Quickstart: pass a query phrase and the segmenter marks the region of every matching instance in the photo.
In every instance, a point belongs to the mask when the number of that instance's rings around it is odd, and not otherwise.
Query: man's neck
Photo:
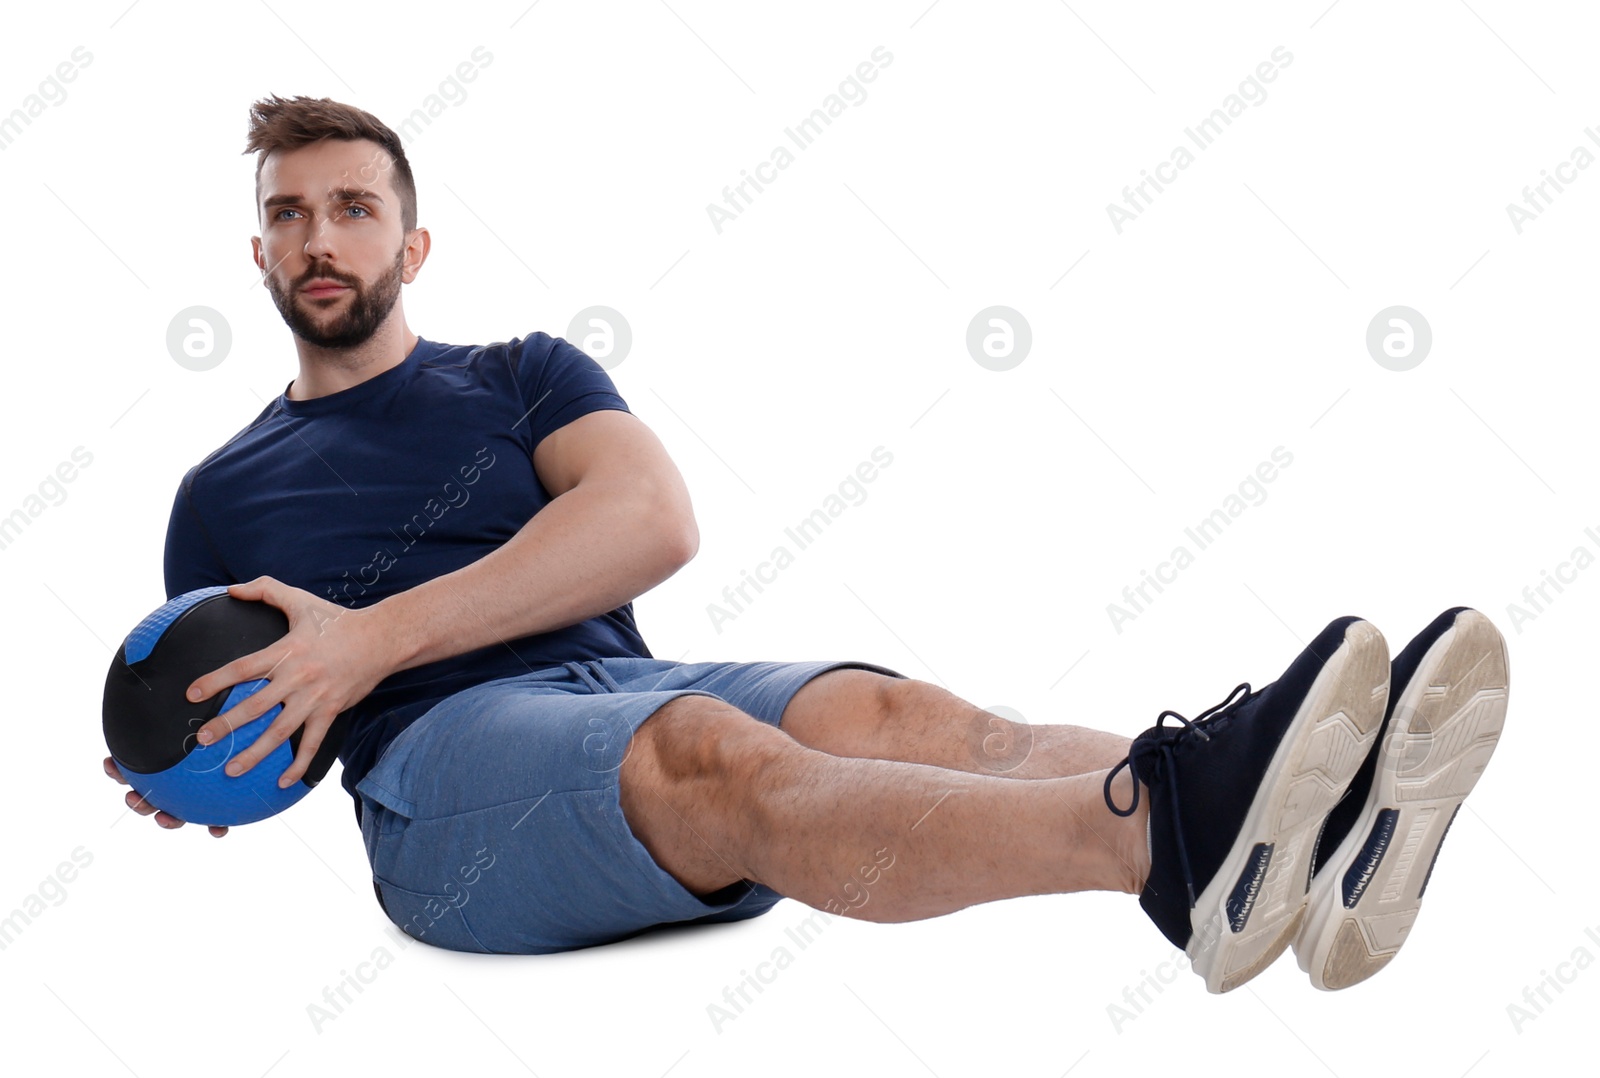
[[[380,331],[363,344],[349,349],[328,349],[297,339],[300,372],[287,391],[288,398],[297,401],[321,397],[353,387],[403,363],[415,347],[419,337],[402,324],[390,333]]]

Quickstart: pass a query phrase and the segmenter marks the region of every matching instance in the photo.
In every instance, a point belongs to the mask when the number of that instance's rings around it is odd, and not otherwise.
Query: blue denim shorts
[[[890,668],[855,661],[682,663],[652,658],[617,657],[568,663],[474,686],[443,699],[396,736],[355,790],[362,802],[362,835],[384,914],[410,936],[443,948],[480,953],[550,953],[613,942],[662,924],[731,922],[764,914],[785,896],[758,882],[743,880],[705,897],[696,896],[658,865],[633,833],[620,808],[618,779],[631,735],[667,701],[683,695],[711,695],[776,728],[791,697],[810,679],[832,669],[859,668],[904,678]]]

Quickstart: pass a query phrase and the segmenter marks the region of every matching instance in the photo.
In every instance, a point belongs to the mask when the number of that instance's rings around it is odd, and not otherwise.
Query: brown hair
[[[291,150],[326,139],[355,140],[367,139],[379,144],[394,161],[390,182],[400,199],[402,229],[408,232],[416,227],[416,191],[414,179],[400,139],[393,130],[366,111],[325,98],[297,97],[286,99],[274,94],[253,104],[245,153],[259,152],[256,169],[256,199],[259,213],[261,172],[267,157],[272,151]]]

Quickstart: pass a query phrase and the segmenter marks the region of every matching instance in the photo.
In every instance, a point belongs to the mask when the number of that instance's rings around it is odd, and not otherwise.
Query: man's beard
[[[332,318],[312,314],[304,305],[323,303],[307,296],[297,290],[285,291],[269,273],[265,282],[281,316],[295,335],[311,344],[330,349],[346,349],[358,346],[370,339],[392,310],[399,296],[405,251],[402,246],[392,266],[369,286],[350,282],[342,276],[331,276],[354,292],[345,311]],[[304,278],[309,281],[325,273],[315,269]]]

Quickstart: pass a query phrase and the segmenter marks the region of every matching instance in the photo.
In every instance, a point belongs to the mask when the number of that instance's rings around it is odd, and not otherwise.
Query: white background
[[[0,514],[19,508],[79,445],[94,459],[1,555],[10,713],[1,787],[0,912],[21,907],[78,848],[92,859],[0,953],[1,1054],[87,1073],[157,1075],[385,1073],[1118,1075],[1199,1066],[1291,1066],[1310,1073],[1525,1074],[1587,1052],[1600,972],[1586,962],[1532,1021],[1514,1022],[1507,1007],[1578,952],[1600,958],[1600,912],[1588,814],[1596,572],[1582,572],[1534,618],[1513,625],[1509,605],[1594,538],[1592,324],[1600,169],[1586,169],[1519,235],[1505,211],[1600,125],[1590,11],[1574,3],[1127,5],[1041,1],[756,5],[687,0],[606,3],[214,5],[121,1],[31,13],[0,37],[0,113],[20,106],[80,44],[93,59],[0,155],[9,331]],[[384,920],[338,773],[287,814],[215,840],[194,824],[170,833],[130,812],[101,770],[100,692],[113,649],[162,597],[165,519],[181,474],[249,421],[296,374],[293,345],[251,262],[253,156],[242,155],[249,103],[270,92],[334,97],[398,125],[482,45],[493,60],[408,146],[434,251],[403,299],[412,330],[454,344],[552,332],[595,303],[623,313],[635,343],[611,376],[688,478],[703,539],[698,559],[634,605],[654,654],[681,660],[863,658],[945,686],[977,704],[1137,734],[1165,707],[1193,716],[1242,680],[1267,683],[1331,617],[1357,612],[1383,628],[1394,651],[1444,606],[1476,605],[1508,636],[1514,689],[1501,748],[1452,829],[1409,944],[1384,973],[1338,995],[1313,991],[1289,955],[1241,990],[1214,998],[1185,970],[1131,1022],[1107,1009],[1173,952],[1129,898],[1106,893],[1023,897],[898,926],[837,919],[733,1021],[715,1028],[706,1010],[811,912],[790,900],[758,919],[547,957],[470,956],[412,943]],[[866,494],[720,634],[705,611],[880,445],[894,455]],[[1294,462],[1145,612],[1116,631],[1105,610],[1281,445]],[[881,44],[894,58],[854,105],[719,234],[705,212]],[[1293,62],[1121,235],[1106,212],[1281,45]],[[234,333],[227,361],[203,374],[180,367],[165,346],[168,321],[195,304],[216,309]],[[1368,321],[1398,303],[1426,316],[1434,347],[1415,370],[1384,370],[1366,351]],[[1034,344],[1014,370],[985,370],[966,350],[968,321],[992,304],[1022,312]],[[315,1025],[307,1006],[381,949],[392,959],[334,1020]]]

